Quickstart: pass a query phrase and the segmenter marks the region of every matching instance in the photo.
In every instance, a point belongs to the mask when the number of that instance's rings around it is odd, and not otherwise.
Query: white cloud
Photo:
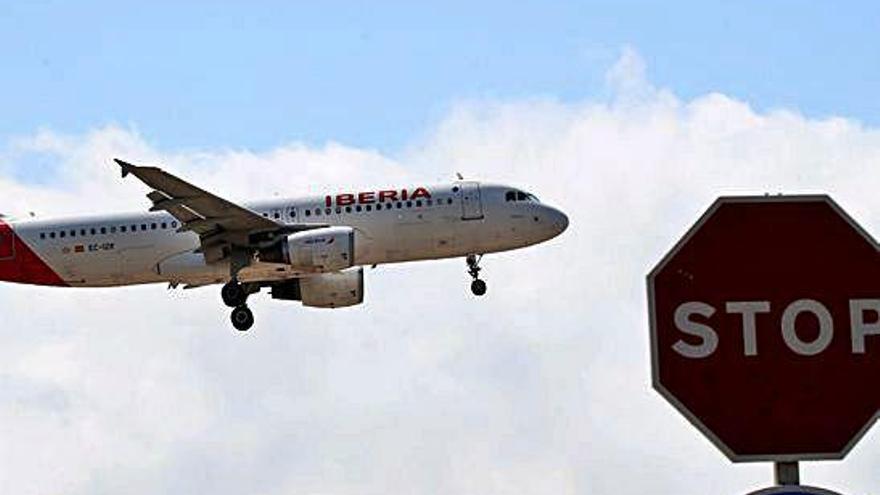
[[[725,193],[830,192],[870,231],[879,232],[880,132],[845,118],[810,119],[789,110],[760,113],[732,97],[711,93],[685,102],[645,80],[645,63],[630,49],[608,74],[614,96],[608,101],[461,102],[435,129],[395,157],[334,143],[315,149],[295,143],[263,152],[232,150],[169,151],[155,148],[132,129],[109,127],[78,136],[45,131],[7,143],[0,183],[5,212],[60,214],[146,208],[145,189],[133,179],[122,181],[110,160],[117,156],[157,163],[232,199],[449,177],[458,170],[469,176],[520,184],[571,214],[570,231],[546,245],[486,258],[487,299],[475,302],[468,294],[461,260],[381,267],[368,273],[366,306],[338,311],[310,310],[257,297],[253,303],[258,326],[247,336],[231,331],[216,289],[169,293],[159,286],[111,290],[62,290],[9,286],[0,287],[0,308],[4,315],[0,353],[0,486],[10,493],[192,492],[289,494],[454,493],[669,493],[744,492],[771,481],[769,466],[732,466],[650,389],[643,276],[715,197]],[[877,490],[880,438],[874,430],[846,462],[804,466],[804,479],[854,494]],[[58,180],[34,185],[20,165],[36,157],[54,162]]]

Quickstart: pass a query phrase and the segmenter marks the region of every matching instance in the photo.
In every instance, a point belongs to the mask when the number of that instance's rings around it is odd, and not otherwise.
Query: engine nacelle
[[[274,299],[301,301],[304,306],[323,308],[337,308],[357,305],[363,302],[364,293],[363,268],[359,266],[357,269],[338,272],[326,273],[287,281],[273,285],[271,294]]]
[[[292,234],[278,244],[260,252],[260,260],[266,262],[289,264],[295,269],[307,272],[335,272],[354,266],[354,230],[350,227],[326,227]]]

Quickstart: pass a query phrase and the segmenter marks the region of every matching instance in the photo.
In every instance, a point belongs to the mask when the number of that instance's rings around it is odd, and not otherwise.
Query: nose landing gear
[[[223,286],[221,290],[221,296],[225,304],[230,307],[234,308],[231,314],[231,321],[234,327],[240,331],[247,331],[254,325],[254,317],[252,311],[247,307],[246,302],[249,295],[259,289],[254,290],[253,284],[243,284],[234,279]]]
[[[485,282],[478,277],[481,270],[480,263],[482,255],[471,254],[466,257],[466,261],[469,275],[473,278],[471,285],[471,290],[474,295],[479,296],[483,296],[487,291],[487,286]]]

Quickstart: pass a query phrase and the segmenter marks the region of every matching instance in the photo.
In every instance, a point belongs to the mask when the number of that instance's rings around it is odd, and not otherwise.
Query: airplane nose
[[[548,225],[551,231],[551,238],[559,235],[566,230],[569,224],[569,218],[561,211],[552,207],[546,207],[548,211],[547,214]]]
[[[564,232],[567,228],[569,224],[569,220],[567,216],[562,211],[556,210],[556,218],[554,221],[554,225],[559,233]]]

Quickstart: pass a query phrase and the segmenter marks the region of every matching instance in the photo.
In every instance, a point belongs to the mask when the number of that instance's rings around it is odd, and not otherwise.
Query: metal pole
[[[774,463],[775,479],[776,484],[781,486],[790,485],[800,485],[799,466],[798,461],[792,461],[790,462],[778,462]]]

